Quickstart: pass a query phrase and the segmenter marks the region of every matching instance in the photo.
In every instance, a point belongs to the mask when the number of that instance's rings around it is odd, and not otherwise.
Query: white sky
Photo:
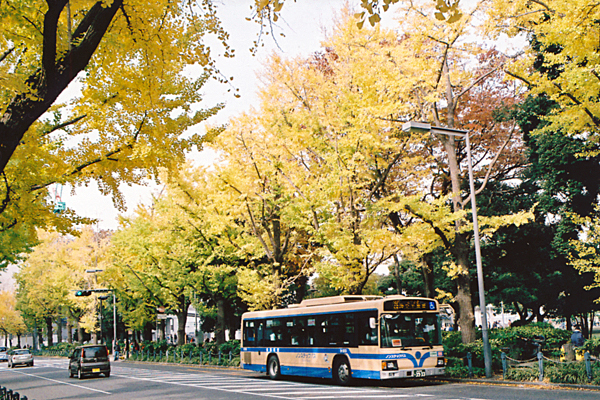
[[[225,29],[230,35],[229,44],[235,51],[236,57],[228,59],[219,54],[213,54],[224,76],[234,76],[233,84],[239,89],[240,98],[235,98],[232,93],[226,91],[232,87],[214,82],[205,85],[205,100],[207,106],[222,102],[226,103],[225,109],[207,122],[216,124],[226,122],[229,118],[246,110],[258,100],[255,94],[258,83],[256,75],[269,55],[276,51],[286,56],[308,55],[320,49],[320,43],[325,37],[325,32],[331,27],[334,17],[347,1],[343,0],[287,0],[282,11],[282,17],[278,22],[277,45],[270,36],[263,36],[264,47],[260,48],[256,56],[252,56],[249,50],[257,36],[258,24],[245,20],[251,15],[250,0],[227,0],[218,5],[219,14]],[[87,187],[78,188],[73,196],[70,186],[62,188],[62,199],[68,208],[74,209],[78,214],[100,220],[96,228],[105,229],[116,229],[118,225],[117,219],[119,212],[114,207],[111,198],[100,194],[94,183]],[[155,186],[124,186],[122,189],[125,195],[127,210],[124,214],[130,214],[140,202],[146,204],[151,201],[151,195],[161,189]],[[190,155],[199,163],[210,163],[212,159],[211,153]],[[348,1],[348,4],[357,4],[358,0]],[[278,36],[281,31],[286,37]]]

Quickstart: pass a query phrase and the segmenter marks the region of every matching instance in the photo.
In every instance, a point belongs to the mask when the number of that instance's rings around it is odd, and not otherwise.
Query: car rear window
[[[25,349],[21,349],[23,350],[14,350],[14,354],[20,355],[29,354],[30,354],[29,350]]]
[[[107,357],[107,351],[106,347],[102,346],[98,346],[100,347],[94,347],[84,348],[84,358],[96,358]]]

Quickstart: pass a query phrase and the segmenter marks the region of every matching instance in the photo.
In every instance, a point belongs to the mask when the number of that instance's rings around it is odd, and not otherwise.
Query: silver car
[[[8,361],[8,357],[7,353],[8,349],[5,347],[0,347],[0,362],[4,362]]]
[[[29,350],[30,349],[13,349],[8,352],[8,367],[13,368],[17,365],[24,365],[33,366],[34,364],[33,356]]]

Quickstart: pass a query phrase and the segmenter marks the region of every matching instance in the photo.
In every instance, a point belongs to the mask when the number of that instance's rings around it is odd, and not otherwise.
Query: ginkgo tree
[[[245,145],[259,139],[262,148],[251,155],[251,161],[271,162],[274,172],[267,176],[283,176],[292,200],[302,206],[302,216],[313,240],[320,244],[317,267],[321,278],[327,276],[343,291],[358,293],[374,267],[395,255],[418,257],[441,246],[452,256],[449,271],[458,286],[456,298],[461,310],[460,326],[465,343],[475,339],[469,270],[469,253],[472,228],[467,218],[468,193],[464,192],[465,172],[458,168],[466,162],[464,145],[452,139],[401,131],[402,123],[413,119],[430,121],[434,124],[459,127],[459,121],[472,130],[477,177],[484,183],[490,178],[509,179],[523,161],[517,155],[521,146],[514,122],[494,116],[483,104],[502,110],[519,100],[519,88],[502,83],[500,72],[505,60],[496,52],[485,49],[468,40],[475,11],[451,25],[438,21],[426,2],[411,2],[401,12],[399,34],[381,29],[359,29],[348,10],[324,45],[326,51],[308,59],[283,60],[275,56],[268,66],[259,117],[237,129],[237,143]],[[519,223],[527,219],[525,214],[481,219],[487,233],[504,224]],[[243,173],[254,172],[252,163]],[[219,139],[228,137],[229,129]]]
[[[53,325],[57,323],[59,342],[62,337],[62,328],[59,322],[62,318],[67,318],[69,327],[73,326],[78,329],[78,341],[83,342],[83,330],[93,334],[97,329],[97,312],[98,304],[94,296],[88,297],[76,297],[75,292],[80,289],[94,289],[96,284],[92,275],[88,274],[85,270],[105,268],[105,252],[109,242],[106,232],[95,232],[88,226],[81,231],[79,237],[64,235],[54,232],[39,232],[40,242],[23,262],[15,276],[17,284],[17,307],[30,328],[40,328],[45,325],[49,346],[53,341]]]
[[[8,339],[10,334],[18,337],[18,341],[17,345],[20,346],[20,336],[26,332],[27,328],[20,313],[16,307],[16,301],[15,292],[11,290],[2,290],[0,293],[0,332],[3,332],[5,338],[4,343],[4,347],[9,347]]]
[[[133,0],[95,1],[33,0],[0,2],[0,145],[0,169],[2,176],[0,187],[0,234],[2,242],[11,246],[2,250],[4,257],[13,257],[35,240],[35,228],[53,227],[65,233],[75,225],[91,221],[76,216],[71,209],[56,214],[48,191],[52,184],[67,184],[72,188],[96,182],[102,194],[111,195],[116,206],[123,210],[124,202],[119,190],[120,185],[142,184],[148,179],[157,178],[158,167],[173,168],[184,160],[186,152],[201,145],[209,135],[196,125],[218,112],[222,105],[203,106],[201,91],[206,80],[217,74],[205,36],[213,34],[223,41],[225,36],[210,1],[175,1],[159,0],[143,3]],[[58,97],[70,84],[69,95],[60,103]],[[227,56],[232,52],[225,46]]]

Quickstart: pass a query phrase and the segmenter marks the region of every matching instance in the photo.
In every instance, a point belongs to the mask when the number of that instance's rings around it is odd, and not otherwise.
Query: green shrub
[[[533,367],[527,367],[509,368],[506,374],[506,379],[516,381],[539,381],[539,370],[537,366]]]
[[[550,382],[555,383],[578,384],[587,383],[588,379],[584,362],[576,362],[576,363],[562,364],[546,364],[544,368],[544,375]]]
[[[240,341],[238,340],[230,340],[230,341],[223,343],[220,347],[220,349],[223,354],[228,354],[231,350],[232,354],[239,354],[240,350]]]
[[[537,323],[529,325],[504,329],[490,330],[490,337],[500,349],[504,349],[509,357],[522,360],[535,358],[537,349],[533,342],[538,337],[543,336],[545,340],[542,346],[542,352],[547,356],[553,358],[558,358],[561,354],[561,349],[562,345],[570,340],[571,333],[561,329],[554,328],[550,324],[542,323]]]
[[[586,351],[587,351],[592,355],[596,357],[600,357],[600,338],[593,338],[585,341],[585,342],[581,349],[585,352]]]

